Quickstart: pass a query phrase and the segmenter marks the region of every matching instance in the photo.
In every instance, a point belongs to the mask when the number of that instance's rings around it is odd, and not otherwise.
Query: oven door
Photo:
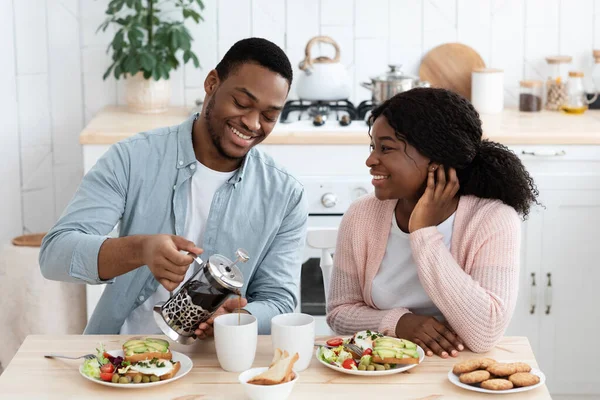
[[[325,317],[326,313],[325,292],[323,281],[323,276],[320,264],[321,250],[311,248],[305,245],[304,260],[302,266],[300,283],[299,310],[301,312],[315,316],[316,326],[316,335],[329,335],[333,334],[326,322]],[[342,218],[342,214],[310,214],[308,218],[308,229],[321,228],[338,228]]]

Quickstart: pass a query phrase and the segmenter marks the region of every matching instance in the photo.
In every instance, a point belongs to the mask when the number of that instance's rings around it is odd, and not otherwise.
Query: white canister
[[[477,68],[472,71],[471,96],[471,102],[479,113],[489,114],[494,113],[498,113],[503,110],[504,102],[504,89],[503,81],[504,75],[503,70],[490,68]]]

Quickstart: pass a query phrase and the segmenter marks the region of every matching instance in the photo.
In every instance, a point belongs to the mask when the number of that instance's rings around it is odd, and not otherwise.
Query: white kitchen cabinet
[[[552,377],[548,384],[552,393],[595,393],[600,394],[599,380],[600,372],[600,349],[595,338],[600,330],[600,314],[597,309],[600,304],[600,294],[595,283],[600,281],[600,247],[596,241],[600,236],[600,188],[593,190],[557,190],[547,197],[547,208],[543,215],[542,226],[543,230],[540,285],[540,293],[543,297],[543,306],[538,314],[540,328],[538,357],[548,375]]]
[[[528,337],[541,368],[547,374],[547,384],[551,393],[573,396],[580,394],[600,394],[599,384],[600,366],[597,361],[600,356],[600,348],[596,344],[596,332],[600,331],[600,292],[595,286],[595,281],[600,281],[600,246],[596,241],[600,236],[600,146],[553,146],[553,147],[513,149],[523,156],[525,164],[534,177],[540,191],[540,199],[545,208],[535,208],[523,228],[521,281],[518,304],[507,335],[524,335]],[[538,156],[521,154],[537,150]]]

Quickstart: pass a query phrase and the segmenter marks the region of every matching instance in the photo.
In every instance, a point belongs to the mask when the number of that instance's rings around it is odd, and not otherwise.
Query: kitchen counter
[[[589,110],[581,115],[570,115],[556,112],[522,113],[513,109],[508,109],[499,114],[482,115],[484,136],[490,139],[506,145],[600,145],[600,110]],[[175,107],[162,114],[141,114],[129,113],[125,106],[109,106],[98,113],[83,130],[80,135],[80,143],[84,145],[109,145],[138,133],[160,127],[177,125],[190,115],[191,108]],[[349,127],[342,127],[332,121],[321,127],[314,127],[311,121],[302,121],[289,124],[278,123],[273,131],[263,143],[268,144],[308,145],[315,144],[368,144],[367,125],[361,121],[353,121]]]
[[[65,399],[69,398],[86,399],[104,399],[116,397],[131,399],[188,399],[226,399],[230,400],[243,399],[243,389],[238,380],[238,373],[224,372],[217,361],[213,340],[202,341],[190,346],[174,344],[171,349],[190,355],[194,366],[190,373],[179,380],[147,390],[122,390],[93,383],[80,376],[78,369],[83,360],[45,359],[42,354],[53,353],[76,356],[93,352],[101,341],[107,350],[120,349],[121,344],[130,337],[114,335],[110,336],[74,335],[38,336],[28,336],[0,379],[0,394],[11,399]],[[363,398],[426,399],[480,399],[485,395],[457,387],[449,382],[447,375],[454,363],[476,357],[491,357],[499,361],[519,360],[538,367],[527,337],[505,337],[495,348],[485,355],[475,355],[467,351],[462,352],[458,358],[442,359],[438,357],[426,357],[423,363],[407,372],[377,378],[347,375],[323,366],[314,357],[308,369],[299,373],[300,377],[289,399]],[[268,366],[273,356],[270,336],[259,336],[258,347],[253,367]],[[551,399],[547,387],[544,385],[530,391],[511,394],[510,400],[540,399]]]

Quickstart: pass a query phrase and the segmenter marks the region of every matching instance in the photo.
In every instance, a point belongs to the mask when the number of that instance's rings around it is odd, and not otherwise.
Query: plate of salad
[[[155,386],[171,382],[181,378],[191,371],[193,364],[190,358],[184,354],[169,349],[169,342],[163,339],[149,338],[134,338],[124,343],[122,349],[105,351],[102,343],[96,350],[96,358],[85,360],[79,370],[81,375],[92,382],[107,386],[119,387],[128,389]]]
[[[404,339],[389,337],[377,332],[369,330],[358,332],[351,337],[329,339],[324,346],[320,346],[316,352],[316,356],[320,363],[327,367],[347,374],[365,376],[381,376],[399,373],[411,369],[418,365],[424,360],[425,354],[422,348],[414,343]]]

